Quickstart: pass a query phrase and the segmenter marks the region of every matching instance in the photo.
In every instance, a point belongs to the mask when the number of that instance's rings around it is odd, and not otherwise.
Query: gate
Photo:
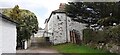
[[[73,43],[77,44],[81,44],[80,33],[78,31],[74,30],[73,30],[71,31],[70,32],[70,42]]]

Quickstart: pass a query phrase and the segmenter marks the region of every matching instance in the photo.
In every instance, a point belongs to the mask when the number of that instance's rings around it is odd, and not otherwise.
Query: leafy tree
[[[4,14],[9,17],[12,18],[10,19],[18,23],[17,28],[17,42],[19,43],[23,41],[23,40],[27,40],[30,39],[31,35],[35,33],[37,33],[38,29],[38,25],[37,16],[36,18],[35,14],[28,10],[19,9],[19,7],[17,4],[14,8],[8,9],[4,9],[3,15]]]

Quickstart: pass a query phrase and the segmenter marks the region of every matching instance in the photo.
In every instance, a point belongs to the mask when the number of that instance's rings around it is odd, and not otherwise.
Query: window
[[[61,21],[58,15],[57,14],[57,18],[60,22]]]
[[[60,19],[58,15],[57,14],[57,19]]]

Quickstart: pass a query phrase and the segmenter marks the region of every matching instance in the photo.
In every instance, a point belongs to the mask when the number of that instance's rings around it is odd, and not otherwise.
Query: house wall
[[[78,31],[78,35],[79,34],[82,41],[83,38],[83,33],[82,32],[84,28],[85,30],[86,26],[85,28],[86,24],[81,23],[71,20],[71,18],[69,17],[67,17],[67,30],[68,38],[68,42],[70,42],[70,31],[74,30],[73,29]]]
[[[80,34],[80,38],[82,41],[83,36],[82,32],[84,28],[85,30],[86,26],[85,28],[86,24],[81,23],[71,20],[71,18],[65,15],[67,14],[64,13],[55,13],[57,14],[52,14],[52,16],[50,18],[49,22],[47,23],[48,27],[47,25],[48,29],[48,34],[47,34],[49,38],[50,36],[50,42],[52,42],[54,44],[58,44],[68,42],[70,42],[70,31],[74,30],[73,29],[78,31],[79,36]]]
[[[71,28],[78,31],[78,32],[82,41],[83,37],[83,32],[82,34],[83,30],[83,29],[87,28],[85,26],[86,24],[81,23],[73,21],[71,23],[72,27]]]
[[[2,19],[0,17],[0,55],[1,55],[2,51]]]
[[[71,19],[70,17],[67,17],[67,34],[68,42],[70,42],[70,31],[72,30]]]
[[[49,23],[45,22],[45,26],[44,30],[45,30],[43,34],[44,37],[48,37],[47,33],[48,29],[48,24]]]
[[[53,25],[54,21],[54,19],[55,15],[53,13],[48,23],[47,24],[47,29],[48,27],[47,32],[47,37],[50,37],[50,42],[54,43],[54,38],[52,34],[53,32],[54,26],[53,28],[54,23]]]
[[[48,36],[50,37],[50,41],[54,44],[64,43],[67,42],[66,39],[66,18],[67,18],[65,13],[55,13],[57,14],[52,14],[52,15],[48,23],[48,29],[49,35]],[[58,19],[58,17],[59,17],[59,18]]]
[[[2,26],[2,28],[0,27],[0,30],[1,30],[2,34],[0,34],[0,39],[2,40],[2,47],[1,44],[0,45],[1,47],[0,48],[2,48],[2,53],[16,53],[16,35],[18,34],[16,33],[16,24],[13,23],[7,20],[3,19],[0,17],[1,20],[0,20],[1,23],[0,26]],[[2,21],[1,21],[2,20]],[[2,30],[1,29],[2,29]],[[2,38],[1,38],[2,37]]]
[[[35,35],[34,33],[34,37],[43,37],[44,30],[38,30],[38,31]]]

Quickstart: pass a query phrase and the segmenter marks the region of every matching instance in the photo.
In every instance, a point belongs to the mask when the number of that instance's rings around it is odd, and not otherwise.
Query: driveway
[[[37,47],[31,47],[31,48],[24,50],[17,50],[17,53],[58,53],[58,51],[54,49],[47,47],[45,48],[41,47],[43,48]]]
[[[20,52],[21,55],[25,55],[23,54],[28,55],[32,55],[30,54],[35,55],[63,55],[61,54],[56,50],[50,47],[50,45],[39,38],[33,38],[31,43],[31,47],[25,50],[17,50],[16,54],[17,52],[19,54]]]
[[[16,55],[62,55],[64,54],[60,54],[57,50],[50,48],[45,48],[41,47],[43,48],[37,47],[32,47],[26,50],[17,50],[17,51]],[[13,54],[12,53],[12,55],[13,55]]]

